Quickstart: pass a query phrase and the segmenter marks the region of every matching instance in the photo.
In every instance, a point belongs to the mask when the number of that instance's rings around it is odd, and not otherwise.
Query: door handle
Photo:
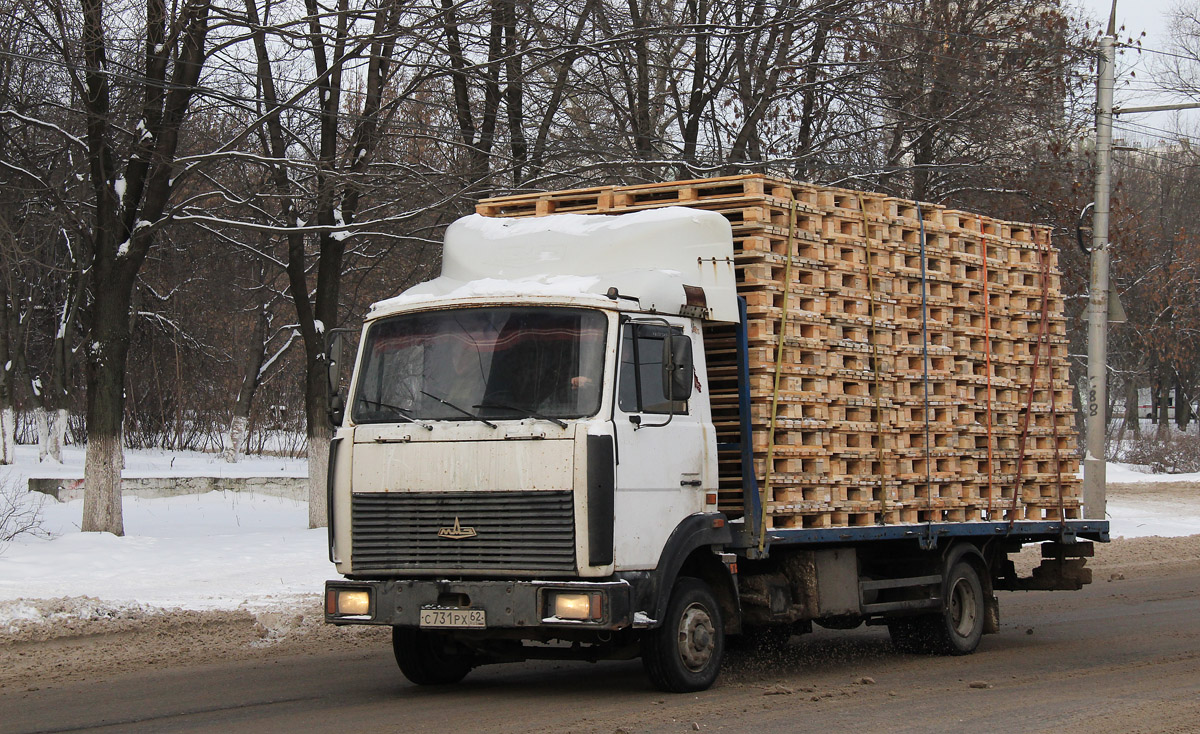
[[[701,486],[702,482],[699,478],[694,480],[681,480],[680,486],[686,486],[697,487]]]

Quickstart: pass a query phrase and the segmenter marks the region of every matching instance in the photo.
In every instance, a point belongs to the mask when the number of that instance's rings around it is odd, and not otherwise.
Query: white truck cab
[[[617,217],[562,215],[531,220],[461,219],[447,230],[442,276],[373,306],[364,325],[343,421],[334,438],[330,474],[331,558],[348,581],[330,582],[327,607],[331,622],[388,624],[394,626],[401,669],[416,682],[440,682],[464,675],[471,662],[515,656],[517,640],[589,642],[604,648],[637,646],[613,634],[656,625],[665,605],[663,564],[679,566],[696,547],[707,547],[713,569],[734,582],[710,547],[728,537],[717,507],[716,437],[709,408],[701,323],[738,318],[730,224],[721,214],[673,207]],[[691,614],[702,635],[720,622],[715,609],[710,617]]]

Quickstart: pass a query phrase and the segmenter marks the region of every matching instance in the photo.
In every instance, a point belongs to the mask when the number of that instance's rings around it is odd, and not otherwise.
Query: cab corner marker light
[[[337,589],[336,613],[340,615],[353,616],[364,616],[370,613],[370,591],[363,589]]]

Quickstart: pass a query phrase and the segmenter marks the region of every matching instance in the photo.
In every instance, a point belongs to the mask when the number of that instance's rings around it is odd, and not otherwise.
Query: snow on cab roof
[[[474,214],[455,221],[446,231],[441,277],[418,285],[393,298],[373,304],[372,317],[426,302],[476,298],[548,296],[595,300],[603,297],[610,287],[640,299],[643,309],[675,314],[686,301],[683,285],[703,287],[712,319],[737,320],[732,254],[732,237],[729,222],[719,213],[680,207],[669,207],[618,215],[563,214],[532,218],[490,218]]]

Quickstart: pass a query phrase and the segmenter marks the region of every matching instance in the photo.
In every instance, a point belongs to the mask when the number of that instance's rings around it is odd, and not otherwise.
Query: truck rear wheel
[[[446,685],[460,682],[474,666],[473,656],[444,635],[418,629],[393,627],[393,648],[396,661],[403,675],[411,682],[418,685]]]
[[[981,580],[975,566],[960,560],[947,573],[943,586],[944,598],[943,611],[938,614],[894,619],[886,623],[894,645],[899,651],[922,654],[964,655],[975,652],[983,632],[987,615],[987,607]]]
[[[675,582],[662,626],[649,632],[643,640],[643,664],[653,685],[660,690],[679,693],[703,690],[711,686],[718,676],[724,653],[724,629],[719,605],[707,584],[699,579],[683,576]]]

